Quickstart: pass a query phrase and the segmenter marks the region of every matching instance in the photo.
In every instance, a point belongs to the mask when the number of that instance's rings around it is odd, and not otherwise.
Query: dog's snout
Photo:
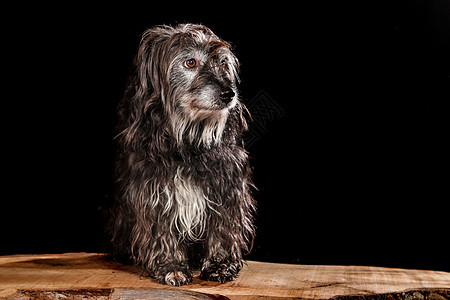
[[[223,91],[220,93],[220,97],[221,101],[222,101],[227,104],[233,100],[233,98],[235,95],[234,91],[232,89],[228,89],[228,90]]]

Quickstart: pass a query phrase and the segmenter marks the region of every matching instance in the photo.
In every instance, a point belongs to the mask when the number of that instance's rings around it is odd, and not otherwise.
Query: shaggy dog
[[[176,286],[192,282],[192,268],[201,268],[201,279],[224,282],[236,279],[243,265],[243,255],[248,252],[254,237],[253,217],[255,205],[250,193],[251,184],[247,152],[243,149],[241,134],[248,127],[243,115],[246,109],[239,99],[236,85],[238,81],[238,60],[232,52],[228,43],[220,39],[208,28],[202,25],[184,24],[176,27],[158,26],[144,32],[134,64],[135,69],[123,98],[119,105],[118,142],[115,177],[116,193],[108,227],[115,257],[129,259],[141,267],[146,274],[157,279],[161,283]]]

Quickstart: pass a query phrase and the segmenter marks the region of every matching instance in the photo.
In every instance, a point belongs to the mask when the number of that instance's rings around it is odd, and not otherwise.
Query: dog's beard
[[[238,103],[237,99],[233,99],[230,103],[224,104],[218,101],[199,99],[198,97],[192,98],[190,96],[184,95],[180,100],[181,106],[171,118],[171,125],[178,145],[182,145],[186,143],[199,147],[202,145],[208,147],[221,144],[224,131],[230,110],[234,108]]]
[[[184,144],[187,142],[192,145],[199,146],[203,145],[206,146],[217,145],[221,143],[224,130],[229,113],[229,109],[225,108],[218,110],[213,110],[197,107],[195,108],[183,109],[172,116],[171,123],[178,146]]]

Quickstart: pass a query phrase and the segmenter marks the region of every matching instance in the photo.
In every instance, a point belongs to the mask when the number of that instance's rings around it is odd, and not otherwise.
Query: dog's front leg
[[[180,286],[192,282],[192,274],[188,265],[186,253],[184,245],[180,243],[177,237],[168,232],[165,232],[154,238],[148,250],[150,254],[146,263],[144,263],[144,267],[159,283],[174,286]]]
[[[242,268],[244,261],[242,257],[242,252],[239,246],[238,235],[235,234],[228,230],[221,230],[221,228],[216,229],[216,231],[209,232],[208,237],[206,242],[208,250],[202,264],[201,273],[200,278],[204,280],[215,281],[223,283],[234,280],[238,277],[238,273]]]

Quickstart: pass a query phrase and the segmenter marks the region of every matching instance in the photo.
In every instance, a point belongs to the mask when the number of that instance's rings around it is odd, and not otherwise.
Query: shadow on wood
[[[152,279],[143,276],[137,267],[120,265],[107,259],[104,254],[88,253],[68,253],[66,254],[36,255],[16,255],[0,257],[0,297],[6,298],[25,299],[33,298],[46,299],[68,298],[73,299],[134,299],[138,298],[153,299],[297,299],[370,299],[450,299],[450,273],[439,271],[415,270],[361,266],[332,266],[275,264],[249,261],[236,281],[221,284],[216,282],[203,281],[198,278],[199,272],[195,272],[192,284],[177,288],[161,285]]]

